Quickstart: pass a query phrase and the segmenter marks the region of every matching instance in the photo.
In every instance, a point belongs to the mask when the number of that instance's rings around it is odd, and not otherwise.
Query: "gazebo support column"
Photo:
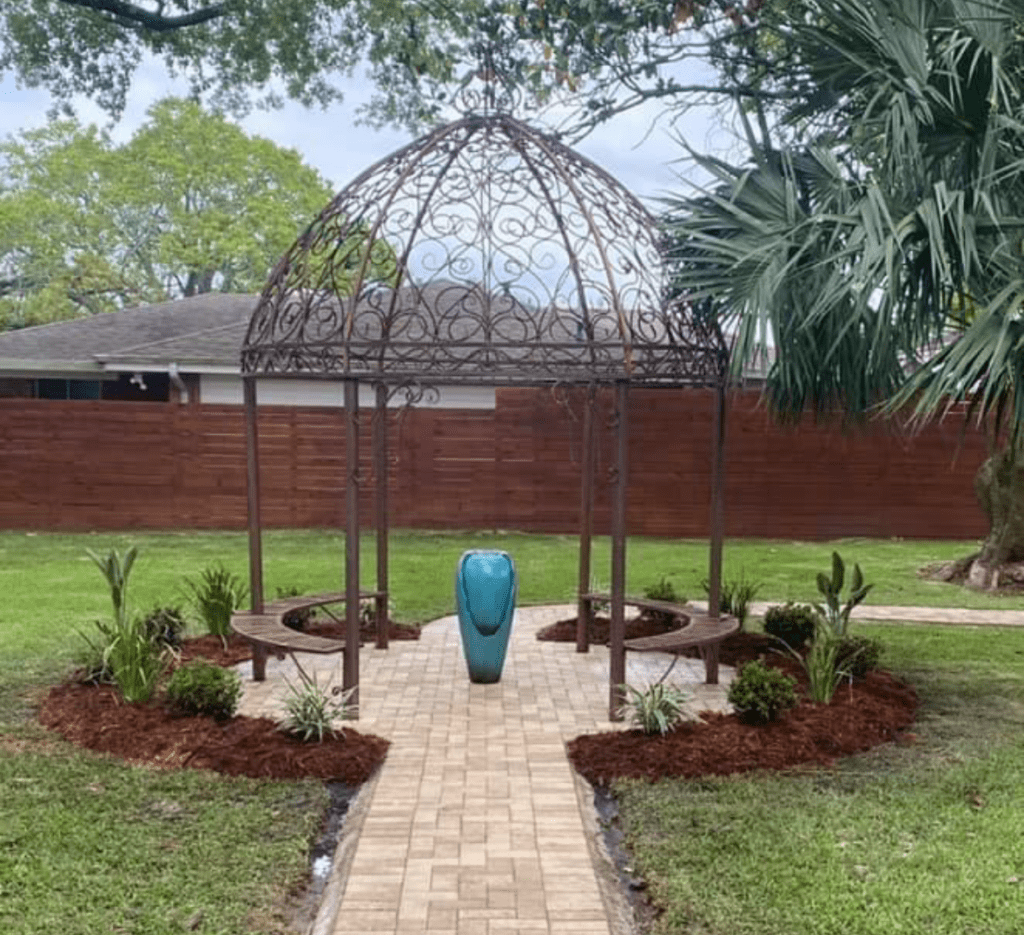
[[[582,596],[591,591],[591,543],[592,537],[595,452],[594,414],[595,390],[590,386],[585,390],[581,446],[581,522],[579,548],[578,607],[577,612],[576,649],[579,654],[589,652],[590,628],[593,610],[591,601]]]
[[[247,500],[248,522],[250,613],[263,614],[262,555],[257,410],[256,377],[250,375],[243,378],[243,395],[247,458]],[[264,682],[266,675],[267,648],[260,643],[253,646],[253,680]]]
[[[609,699],[609,721],[622,720],[621,708],[625,698],[623,687],[626,680],[625,667],[625,621],[626,509],[628,478],[628,383],[620,380],[615,387],[616,469],[611,522],[612,549],[611,562],[610,652],[609,665],[610,680]]]
[[[346,641],[343,666],[343,690],[351,692],[349,702],[358,714],[359,686],[360,619],[359,528],[359,447],[358,380],[346,378],[344,385],[346,454],[345,588],[346,602]]]
[[[387,404],[388,392],[385,384],[379,382],[376,386],[376,404],[373,443],[374,447],[376,558],[376,585],[377,595],[375,603],[376,631],[376,649],[388,649],[388,538],[389,534],[388,515],[388,423]]]
[[[724,534],[724,460],[726,405],[726,386],[723,381],[715,388],[712,449],[710,538],[708,614],[712,617],[719,617],[721,602],[722,557]],[[714,657],[706,667],[706,683],[718,685],[717,647]]]

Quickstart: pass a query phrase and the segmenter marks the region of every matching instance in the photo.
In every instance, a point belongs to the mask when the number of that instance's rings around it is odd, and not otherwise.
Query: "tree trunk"
[[[993,588],[999,585],[1000,568],[1008,563],[1024,561],[1024,453],[1003,448],[992,455],[982,464],[975,476],[974,483],[975,494],[989,521],[989,534],[969,573],[969,584],[980,587]]]

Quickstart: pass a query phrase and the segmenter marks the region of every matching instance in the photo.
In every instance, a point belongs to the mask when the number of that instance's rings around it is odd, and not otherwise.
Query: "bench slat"
[[[297,651],[327,654],[342,651],[345,647],[345,641],[303,633],[286,627],[277,614],[258,614],[238,613],[231,616],[231,627],[233,631],[254,642],[276,649],[291,652]]]
[[[311,609],[335,603],[343,603],[346,599],[345,592],[326,592],[321,594],[280,598],[264,604],[264,614],[283,614],[302,609]],[[360,600],[375,599],[382,596],[383,592],[372,591],[370,592],[360,592]]]

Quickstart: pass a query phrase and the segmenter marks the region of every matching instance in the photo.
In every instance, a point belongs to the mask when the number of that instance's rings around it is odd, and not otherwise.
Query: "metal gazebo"
[[[274,268],[252,317],[241,353],[247,445],[252,613],[262,613],[263,597],[256,379],[319,378],[343,383],[346,448],[345,539],[346,643],[343,668],[344,688],[357,690],[359,679],[359,384],[375,387],[374,450],[378,646],[385,647],[388,580],[387,404],[395,396],[410,401],[441,386],[581,387],[585,398],[581,454],[580,621],[590,609],[581,596],[589,590],[595,461],[595,395],[600,388],[613,392],[616,439],[612,512],[610,718],[617,719],[625,673],[624,604],[629,389],[633,387],[714,387],[709,614],[718,615],[721,571],[723,428],[727,351],[717,326],[674,297],[660,231],[651,214],[609,174],[563,144],[494,106],[493,99],[483,95],[462,119],[439,127],[367,169],[331,201]]]

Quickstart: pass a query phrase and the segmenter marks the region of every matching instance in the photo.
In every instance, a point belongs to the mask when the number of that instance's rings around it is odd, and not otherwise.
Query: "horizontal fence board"
[[[6,528],[70,529],[181,528],[244,528],[247,522],[244,411],[235,406],[0,399],[0,525]],[[986,534],[985,518],[973,497],[972,476],[987,454],[984,437],[972,427],[964,435],[954,416],[912,438],[892,423],[876,421],[844,431],[840,423],[804,419],[796,426],[775,426],[752,392],[730,396],[726,445],[726,530],[728,535],[819,539],[854,535],[976,538]],[[390,524],[436,528],[500,528],[572,533],[579,529],[582,392],[572,391],[557,400],[549,390],[497,390],[495,411],[411,409],[387,413]],[[698,537],[708,533],[713,395],[706,391],[643,391],[630,393],[628,523],[631,534]],[[343,413],[335,409],[266,407],[259,414],[262,511],[266,526],[329,526],[343,523],[346,467]],[[598,393],[594,529],[607,533],[614,464],[610,395]],[[373,519],[373,412],[364,409],[359,418],[361,523]]]

